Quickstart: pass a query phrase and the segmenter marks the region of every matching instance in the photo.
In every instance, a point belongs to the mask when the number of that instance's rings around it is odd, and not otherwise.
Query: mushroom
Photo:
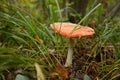
[[[73,50],[73,48],[75,44],[75,42],[73,38],[77,38],[78,37],[79,38],[83,36],[92,36],[94,34],[94,30],[92,28],[85,26],[83,26],[76,24],[68,22],[55,22],[57,23],[50,24],[50,27],[58,33],[62,35],[67,38],[69,38],[68,51],[67,58],[65,63],[65,67],[67,67],[71,66],[72,62]]]

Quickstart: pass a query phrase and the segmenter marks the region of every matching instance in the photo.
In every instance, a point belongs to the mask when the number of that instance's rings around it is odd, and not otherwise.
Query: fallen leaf
[[[64,79],[68,78],[68,70],[63,67],[59,65],[58,65],[54,68],[56,68],[56,70],[60,76],[64,78]]]

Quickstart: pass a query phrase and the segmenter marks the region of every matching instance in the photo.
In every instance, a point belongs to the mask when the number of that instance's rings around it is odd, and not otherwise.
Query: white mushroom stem
[[[66,61],[65,66],[66,67],[68,67],[72,65],[73,52],[73,48],[75,43],[73,39],[69,39],[69,43],[68,46],[69,44],[68,48],[68,52]]]

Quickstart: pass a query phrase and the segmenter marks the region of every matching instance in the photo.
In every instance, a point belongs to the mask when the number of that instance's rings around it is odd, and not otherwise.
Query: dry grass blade
[[[36,63],[34,64],[37,72],[37,80],[46,80],[44,75],[38,63]]]

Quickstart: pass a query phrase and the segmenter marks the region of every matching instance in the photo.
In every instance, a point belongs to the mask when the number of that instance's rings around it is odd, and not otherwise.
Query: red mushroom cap
[[[94,34],[94,30],[91,28],[86,26],[82,26],[80,25],[67,22],[55,22],[57,23],[50,24],[50,27],[58,33],[68,38],[72,38],[86,36],[90,36]],[[73,32],[73,29],[77,29],[75,30]]]

